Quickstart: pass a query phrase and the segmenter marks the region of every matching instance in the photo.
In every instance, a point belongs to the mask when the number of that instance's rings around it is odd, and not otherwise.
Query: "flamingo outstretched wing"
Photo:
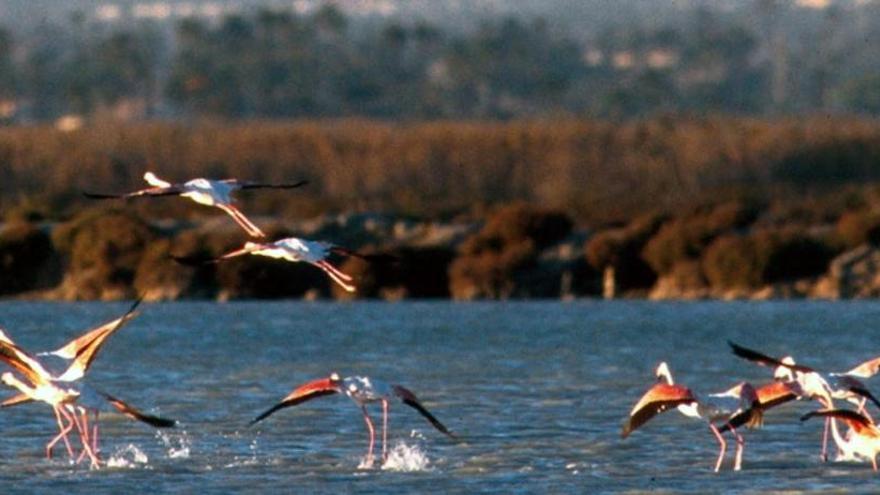
[[[392,385],[393,393],[405,404],[415,409],[431,423],[437,430],[454,439],[458,437],[451,432],[434,416],[422,405],[413,392],[400,385]]]
[[[109,337],[137,315],[135,311],[142,301],[142,298],[138,298],[123,316],[98,327],[75,339],[57,350],[45,353],[67,359],[73,360],[65,372],[56,379],[62,381],[75,381],[83,377],[105,342]]]
[[[128,417],[145,423],[158,428],[162,428],[175,427],[177,423],[176,421],[155,416],[143,413],[124,401],[104,392],[96,391],[121,413]]]
[[[622,430],[621,437],[625,438],[630,434],[655,416],[677,406],[696,402],[696,398],[689,388],[678,385],[672,385],[661,382],[651,387],[640,399],[633,408]]]
[[[250,426],[264,419],[280,409],[294,406],[318,397],[335,394],[340,392],[337,381],[330,378],[325,378],[308,382],[296,388],[275,405],[259,415],[248,424]]]
[[[260,189],[264,188],[273,189],[291,189],[300,187],[308,184],[309,180],[303,180],[293,183],[263,183],[252,181],[246,181],[235,179],[227,179],[220,181],[232,186],[237,187],[243,190],[250,189]]]
[[[728,344],[731,348],[733,353],[737,356],[764,366],[777,367],[781,366],[796,371],[807,373],[814,372],[814,369],[804,366],[796,364],[786,363],[781,360],[739,345],[729,340]]]

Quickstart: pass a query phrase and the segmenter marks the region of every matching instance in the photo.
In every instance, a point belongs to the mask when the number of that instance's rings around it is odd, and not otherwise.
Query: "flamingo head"
[[[791,368],[784,366],[777,366],[774,370],[774,379],[780,381],[794,381],[794,374]],[[795,361],[792,356],[785,356],[779,361],[785,364],[794,365]]]
[[[662,381],[669,385],[673,385],[674,383],[671,373],[668,366],[666,362],[662,362],[656,367],[655,375],[658,381]]]
[[[15,381],[13,374],[10,372],[4,372],[0,377],[0,381],[7,385],[12,386],[12,382]]]

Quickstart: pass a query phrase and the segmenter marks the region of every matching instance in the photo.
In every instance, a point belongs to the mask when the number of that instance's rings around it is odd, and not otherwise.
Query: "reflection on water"
[[[724,390],[741,380],[768,381],[770,371],[738,360],[726,348],[727,338],[776,354],[791,354],[805,364],[828,369],[846,369],[880,353],[876,329],[880,304],[867,302],[691,303],[610,302],[436,303],[184,303],[144,305],[141,315],[109,341],[90,372],[89,382],[147,411],[181,421],[178,429],[159,432],[115,414],[102,414],[101,448],[111,470],[90,471],[86,464],[71,466],[65,457],[45,461],[42,448],[56,430],[49,407],[35,403],[0,411],[0,477],[10,486],[33,492],[55,489],[193,491],[210,488],[233,492],[300,491],[431,492],[522,491],[580,492],[602,490],[729,491],[847,489],[876,478],[868,463],[818,462],[822,423],[801,423],[797,418],[814,405],[800,401],[769,412],[762,430],[747,431],[742,473],[728,472],[732,452],[721,474],[711,473],[718,446],[707,427],[677,414],[663,414],[625,440],[619,439],[622,422],[636,400],[653,381],[653,368],[660,359],[668,361],[678,381],[703,394]],[[251,428],[248,422],[300,383],[335,371],[343,375],[365,374],[407,386],[462,440],[455,442],[436,432],[416,411],[398,404],[391,404],[388,459],[369,470],[358,470],[369,440],[359,410],[344,396],[327,396],[280,412]],[[85,328],[115,318],[127,304],[0,302],[0,323],[25,349],[53,349]]]

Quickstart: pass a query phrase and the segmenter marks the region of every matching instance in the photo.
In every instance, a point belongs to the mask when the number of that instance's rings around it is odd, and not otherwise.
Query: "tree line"
[[[874,3],[855,9],[830,9],[815,13],[797,11],[797,30],[780,21],[755,22],[756,18],[774,19],[773,11],[753,13],[691,9],[659,26],[620,25],[589,33],[563,33],[539,19],[504,18],[487,20],[464,32],[420,21],[387,20],[369,23],[352,19],[330,6],[305,15],[265,9],[251,15],[230,15],[217,24],[189,18],[172,27],[157,23],[103,24],[79,16],[64,24],[46,24],[29,31],[0,28],[0,102],[14,102],[15,110],[0,111],[0,118],[15,121],[41,121],[67,114],[98,114],[111,111],[139,118],[286,118],[363,116],[387,119],[499,119],[542,116],[634,117],[669,112],[720,112],[740,114],[796,113],[818,111],[880,114],[880,52],[880,25]]]

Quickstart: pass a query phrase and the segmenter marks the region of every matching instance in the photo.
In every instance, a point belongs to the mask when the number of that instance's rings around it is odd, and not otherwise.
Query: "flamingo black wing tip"
[[[96,193],[84,191],[82,193],[84,197],[92,199],[118,199],[122,197],[121,195],[113,194],[100,193]]]

